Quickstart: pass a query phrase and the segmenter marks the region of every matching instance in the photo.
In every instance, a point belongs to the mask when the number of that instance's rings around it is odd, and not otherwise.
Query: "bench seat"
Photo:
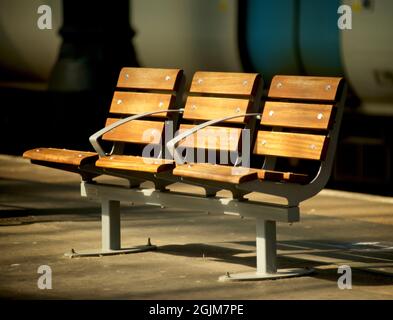
[[[113,169],[129,171],[133,171],[155,173],[159,173],[167,171],[171,171],[175,166],[173,160],[169,160],[163,159],[142,157],[138,156],[118,155],[114,155],[110,156],[104,157],[99,158],[96,162],[96,167],[107,169]]]
[[[305,174],[301,174],[289,172],[285,172],[269,170],[240,167],[236,167],[204,163],[194,163],[190,164],[175,165],[177,166],[173,171],[173,175],[190,178],[196,178],[206,180],[230,183],[231,184],[238,184],[258,179],[263,180],[282,182],[298,183],[303,184],[309,182],[309,176]]]
[[[180,107],[183,96],[185,80],[182,69],[138,68],[125,68],[121,69],[116,87],[110,107],[108,116],[104,127],[90,136],[89,140],[95,152],[90,152],[52,148],[38,148],[26,151],[23,156],[35,164],[62,170],[79,174],[83,181],[89,181],[105,173],[110,175],[127,178],[135,187],[140,182],[148,180],[152,181],[162,190],[165,184],[161,177],[157,177],[157,173],[170,170],[174,167],[171,161],[146,161],[142,157],[127,156],[119,157],[119,153],[124,154],[124,150],[129,150],[129,146],[153,144],[162,159],[165,140],[165,132],[177,131],[180,114],[184,111]],[[107,142],[101,145],[103,141]]]
[[[86,164],[94,163],[98,158],[97,153],[84,151],[73,150],[53,148],[36,148],[31,150],[24,152],[23,157],[30,159],[33,161],[39,161],[55,163],[68,165],[72,166],[79,167]]]
[[[231,166],[220,165],[216,164],[202,163],[191,163],[189,164],[176,165],[176,167],[173,171],[173,175],[178,176],[191,178],[195,178],[214,181],[230,183],[231,184],[238,184],[257,179],[257,174],[254,169],[244,168],[235,168]]]

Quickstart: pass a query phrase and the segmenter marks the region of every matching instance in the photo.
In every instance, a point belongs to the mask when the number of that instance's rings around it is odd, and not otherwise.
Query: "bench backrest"
[[[328,144],[332,130],[339,130],[334,126],[336,112],[342,95],[344,82],[342,78],[328,77],[284,76],[275,76],[272,81],[263,110],[253,153],[265,156],[264,169],[275,170],[277,158],[303,159],[323,162],[327,156],[328,147],[336,147]]]
[[[261,103],[260,103],[262,83],[261,76],[255,73],[208,72],[200,72],[194,74],[188,96],[186,101],[185,108],[179,132],[183,132],[203,122],[228,116],[239,115],[255,112],[260,112]],[[231,119],[202,129],[195,134],[183,140],[179,145],[180,147],[198,149],[203,151],[238,152],[241,140],[242,132],[244,128],[252,130],[255,125],[254,117],[242,117]],[[202,160],[194,157],[194,161],[198,161]]]
[[[144,144],[148,144],[153,143],[161,146],[165,143],[164,138],[165,126],[170,124],[176,126],[177,124],[178,114],[165,112],[168,110],[179,108],[183,94],[184,84],[183,70],[177,69],[134,68],[123,68],[120,73],[117,84],[110,108],[110,115],[106,122],[107,126],[122,118],[147,112],[162,110],[162,113],[154,114],[140,120],[134,120],[124,124],[114,129],[103,135],[102,139],[114,142],[118,146],[125,143]]]

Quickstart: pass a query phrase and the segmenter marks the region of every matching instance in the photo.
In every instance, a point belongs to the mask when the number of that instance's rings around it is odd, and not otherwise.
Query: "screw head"
[[[320,120],[323,118],[323,114],[321,113],[320,113],[317,115],[317,119]]]
[[[199,84],[203,83],[203,79],[198,79],[197,82]]]
[[[241,111],[240,108],[241,107],[237,107],[235,111],[237,113],[239,113]]]
[[[163,101],[160,101],[159,104],[159,108],[162,108],[164,104]]]
[[[246,86],[248,83],[247,79],[246,81],[245,79],[242,84],[244,85],[242,86]]]
[[[123,101],[121,100],[123,99],[118,99],[117,102],[118,106],[120,103],[121,105]]]
[[[332,86],[331,88],[331,85],[326,85],[325,90],[327,91],[331,90]]]
[[[280,82],[278,82],[276,86],[277,88],[281,88],[282,87],[282,83]]]
[[[311,144],[310,147],[310,149],[315,150],[316,148],[315,144]]]
[[[126,80],[127,79],[129,78],[129,74],[127,72],[125,75]]]
[[[274,115],[274,111],[272,109],[269,113],[269,116],[273,116]]]
[[[195,110],[196,109],[196,105],[194,103],[191,107],[192,110]]]
[[[262,140],[261,144],[264,145],[268,144],[267,143],[267,141],[266,140]]]
[[[169,81],[171,78],[168,74],[165,78],[166,81]]]

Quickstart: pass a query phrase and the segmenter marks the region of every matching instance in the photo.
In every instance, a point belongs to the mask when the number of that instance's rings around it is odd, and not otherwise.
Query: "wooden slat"
[[[178,176],[200,179],[214,181],[236,184],[242,183],[248,181],[257,179],[257,174],[255,170],[247,168],[236,168],[229,166],[208,164],[196,163],[191,163],[193,164],[176,165],[176,167],[173,171],[173,175]]]
[[[261,120],[262,125],[286,127],[298,128],[321,129],[328,129],[333,109],[333,105],[312,104],[290,103],[267,101],[265,104]]]
[[[326,136],[320,135],[293,133],[263,131],[259,131],[257,135],[257,140],[254,149],[254,153],[263,155],[298,158],[300,159],[323,160],[328,138]]]
[[[318,77],[296,76],[275,76],[272,81],[268,95],[269,98],[298,99],[328,101],[335,101],[340,84],[343,80],[342,78],[332,77]]]
[[[238,114],[244,114],[248,112],[251,106],[250,100],[242,99],[219,98],[213,97],[203,97],[189,96],[186,103],[185,110],[183,116],[184,119],[199,120],[205,120],[218,119],[223,117],[230,116]],[[228,122],[237,123],[245,123],[245,117],[240,117],[234,119],[228,120]]]
[[[135,120],[126,123],[118,127],[103,135],[103,140],[125,142],[143,144],[147,144],[152,143],[156,144],[160,143],[160,141],[164,127],[164,122],[149,121],[141,120]],[[107,126],[119,120],[119,119],[108,118],[106,123],[106,127]]]
[[[285,172],[275,171],[269,170],[259,169],[257,170],[258,178],[262,180],[276,181],[287,182],[303,184],[309,182],[310,178],[307,174],[302,174],[290,172]]]
[[[210,126],[200,130],[193,135],[188,137],[180,142],[179,145],[184,147],[193,148],[209,149],[231,151],[237,151],[239,142],[241,135],[241,129],[236,128],[222,127]],[[179,132],[181,133],[194,127],[193,125],[181,124]]]
[[[167,69],[145,68],[123,68],[120,73],[117,84],[117,87],[122,88],[138,89],[163,90],[177,90],[179,84],[179,80],[182,74],[182,70],[178,69]]]
[[[114,95],[111,105],[110,110],[111,113],[122,114],[130,114],[128,115],[138,114],[146,112],[151,112],[161,110],[166,110],[170,109],[173,104],[175,100],[174,96],[170,94],[147,93],[135,92],[121,92],[117,91]],[[167,113],[163,111],[163,113],[153,115],[151,116],[158,117],[166,117]]]
[[[255,73],[241,73],[219,72],[204,72],[200,71],[195,73],[191,85],[190,92],[195,93],[223,94],[244,95],[250,95],[254,94],[258,84],[260,76]]]
[[[40,161],[65,164],[69,165],[78,166],[88,163],[93,163],[98,157],[97,153],[91,152],[63,149],[51,148],[37,148],[24,152],[23,157],[33,160]]]
[[[172,170],[175,166],[174,162],[170,160],[159,159],[153,158],[148,158],[135,156],[117,155],[112,155],[114,156],[102,157],[96,162],[96,167],[101,167],[107,169],[111,169],[131,171],[144,172],[157,173]]]

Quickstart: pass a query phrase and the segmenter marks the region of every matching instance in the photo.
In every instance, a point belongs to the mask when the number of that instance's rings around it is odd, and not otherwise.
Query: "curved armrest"
[[[249,113],[247,114],[239,114],[237,115],[224,117],[219,119],[215,119],[205,122],[190,129],[178,135],[166,144],[167,148],[173,159],[177,162],[178,159],[181,159],[181,157],[178,153],[176,149],[176,145],[182,140],[193,134],[198,131],[204,128],[221,122],[240,117],[251,116],[258,116],[261,114],[259,113]]]
[[[98,131],[89,137],[89,140],[94,149],[98,154],[101,158],[107,155],[104,151],[103,149],[98,142],[98,140],[101,136],[115,128],[121,125],[130,121],[145,117],[151,115],[166,112],[166,113],[171,112],[177,112],[181,113],[185,110],[180,108],[180,109],[163,110],[157,111],[147,112],[127,117],[128,118],[121,119],[110,125]]]

